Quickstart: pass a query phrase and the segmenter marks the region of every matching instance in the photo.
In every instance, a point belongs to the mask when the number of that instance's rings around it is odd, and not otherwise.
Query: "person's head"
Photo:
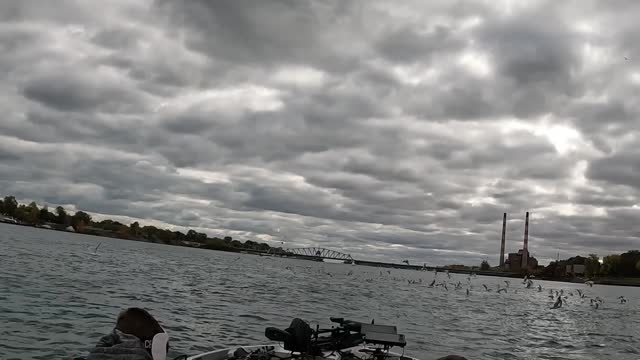
[[[116,329],[127,334],[133,335],[140,339],[144,345],[145,349],[152,353],[153,348],[157,348],[160,344],[164,348],[168,349],[168,338],[166,335],[164,330],[153,316],[146,310],[139,308],[128,308],[119,314],[116,324]],[[163,341],[167,345],[157,343]],[[156,342],[155,346],[152,345]],[[158,340],[162,338],[163,340]]]

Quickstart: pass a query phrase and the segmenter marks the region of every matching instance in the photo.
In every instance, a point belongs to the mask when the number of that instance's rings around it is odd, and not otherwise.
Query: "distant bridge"
[[[339,260],[348,261],[354,261],[350,254],[342,253],[334,250],[323,248],[311,247],[309,248],[301,248],[285,249],[284,252],[299,256],[318,258]]]

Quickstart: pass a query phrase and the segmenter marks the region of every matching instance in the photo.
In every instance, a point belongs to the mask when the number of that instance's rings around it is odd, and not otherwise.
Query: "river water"
[[[518,279],[512,279],[508,293],[496,294],[495,289],[503,280],[499,278],[477,277],[472,279],[470,295],[466,296],[466,286],[456,292],[452,283],[467,284],[467,276],[438,274],[438,280],[449,281],[448,291],[440,287],[428,288],[434,273],[346,265],[253,256],[96,237],[0,224],[0,359],[68,359],[74,356],[84,356],[99,337],[111,330],[118,312],[126,307],[137,306],[147,308],[161,323],[170,335],[173,356],[244,344],[266,343],[264,328],[268,326],[286,327],[294,316],[328,325],[328,316],[339,316],[362,321],[376,320],[377,324],[394,324],[407,338],[406,354],[428,360],[454,353],[473,359],[640,359],[640,292],[638,288],[559,283],[539,281],[545,290],[526,289]],[[564,289],[569,295],[564,307],[552,311],[548,289]],[[605,301],[604,307],[596,310],[576,296],[575,288],[583,290],[591,297],[601,296]],[[623,294],[629,302],[621,305],[616,298]],[[100,241],[101,246],[96,257],[90,253]],[[422,280],[422,284],[409,284],[407,280]],[[481,284],[486,284],[495,291],[486,292]]]

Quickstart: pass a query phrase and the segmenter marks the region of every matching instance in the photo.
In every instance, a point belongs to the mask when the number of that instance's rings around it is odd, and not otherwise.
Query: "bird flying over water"
[[[596,299],[590,299],[590,305],[594,307],[597,309],[604,304],[604,301],[599,297],[594,298]]]
[[[98,255],[98,253],[97,252],[101,244],[101,241],[90,254],[91,255],[96,256],[94,255]]]

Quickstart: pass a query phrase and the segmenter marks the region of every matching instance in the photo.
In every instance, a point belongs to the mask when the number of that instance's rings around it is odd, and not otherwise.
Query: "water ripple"
[[[258,257],[62,233],[0,224],[0,319],[0,359],[39,359],[68,358],[86,353],[101,335],[111,330],[119,310],[131,306],[143,306],[158,317],[171,336],[172,354],[192,353],[250,343],[264,343],[264,327],[269,326],[287,327],[292,317],[300,317],[327,325],[328,316],[343,316],[359,320],[396,324],[408,341],[407,354],[427,360],[454,353],[477,359],[637,359],[640,334],[640,288],[607,287],[541,282],[544,292],[523,289],[517,280],[512,281],[512,289],[505,294],[483,292],[482,282],[493,288],[503,282],[497,278],[478,278],[473,280],[470,298],[463,291],[427,287],[434,274],[393,269],[390,273],[375,268]],[[570,296],[562,309],[550,310],[553,300],[548,298],[548,288],[582,288],[591,296],[605,297],[605,306],[596,311],[586,301]],[[97,240],[103,243],[98,257],[87,254]],[[626,305],[618,304],[615,299],[622,294],[630,301]],[[450,281],[466,283],[466,277],[454,275]],[[405,279],[423,280],[422,284],[410,285]]]

